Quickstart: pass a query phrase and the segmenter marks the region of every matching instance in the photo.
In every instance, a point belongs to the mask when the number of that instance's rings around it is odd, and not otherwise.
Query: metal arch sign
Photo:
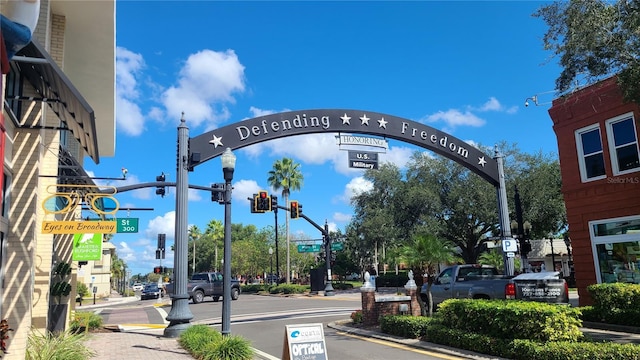
[[[226,148],[237,149],[265,141],[291,136],[316,133],[354,133],[376,135],[407,142],[432,151],[448,158],[466,167],[495,186],[499,187],[499,179],[497,161],[473,146],[449,134],[423,124],[396,116],[367,111],[338,109],[313,109],[307,110],[285,112],[267,115],[246,120],[213,130],[190,139],[189,148],[190,169],[222,154]]]

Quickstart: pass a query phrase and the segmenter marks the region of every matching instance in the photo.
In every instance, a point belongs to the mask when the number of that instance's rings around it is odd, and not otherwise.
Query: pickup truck
[[[187,291],[190,299],[196,304],[203,302],[205,296],[211,296],[214,302],[217,302],[223,294],[223,274],[219,272],[203,272],[193,274],[190,280],[187,284]],[[240,285],[238,280],[231,279],[231,287],[230,292],[232,300],[237,300],[241,292]],[[167,293],[173,294],[173,283],[171,283],[166,285]]]
[[[455,298],[486,299],[513,299],[565,304],[569,304],[568,291],[568,286],[565,280],[561,278],[557,272],[533,273],[527,273],[512,277],[500,275],[495,267],[484,265],[466,264],[452,266],[444,269],[436,278],[431,287],[431,292],[434,306],[448,299]],[[427,302],[427,284],[423,284],[420,295],[423,301]]]

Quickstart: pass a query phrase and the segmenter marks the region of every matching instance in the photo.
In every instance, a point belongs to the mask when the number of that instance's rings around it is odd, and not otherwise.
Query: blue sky
[[[356,109],[389,114],[421,122],[468,142],[491,146],[503,140],[515,143],[525,152],[557,153],[557,143],[548,113],[559,68],[551,53],[544,51],[541,40],[546,28],[544,21],[530,16],[543,2],[516,1],[432,2],[325,2],[120,1],[116,4],[117,88],[116,156],[102,159],[97,166],[88,158],[85,165],[90,174],[100,177],[120,177],[122,167],[128,170],[127,181],[106,181],[115,186],[154,181],[161,172],[167,173],[167,181],[175,181],[177,127],[183,111],[191,137],[243,120],[275,112],[321,108]],[[275,160],[288,156],[300,163],[304,178],[303,189],[290,197],[304,205],[304,213],[322,226],[327,221],[331,229],[344,229],[354,211],[349,203],[350,196],[369,187],[362,178],[363,170],[349,169],[346,152],[338,148],[333,134],[315,134],[265,142],[235,151],[238,157],[233,183],[232,222],[261,227],[274,226],[273,214],[251,214],[247,197],[261,189],[268,190],[267,175]],[[158,233],[167,233],[167,248],[174,243],[175,190],[160,199],[153,188],[117,194],[121,207],[150,208],[154,211],[119,211],[118,217],[140,218],[138,234],[116,234],[112,241],[134,274],[150,272],[160,262],[154,258]],[[211,219],[223,220],[223,206],[211,202],[208,192],[191,191],[189,195],[189,223],[204,229]],[[223,181],[220,160],[214,158],[189,173],[189,183],[204,186]],[[392,140],[388,152],[379,155],[380,162],[389,161],[403,167],[412,152],[424,149]],[[321,238],[320,233],[303,219],[291,221],[292,238]],[[525,99],[537,94],[539,106],[524,107]],[[173,266],[173,254],[168,250],[163,264]],[[284,225],[284,213],[280,212],[279,222]]]

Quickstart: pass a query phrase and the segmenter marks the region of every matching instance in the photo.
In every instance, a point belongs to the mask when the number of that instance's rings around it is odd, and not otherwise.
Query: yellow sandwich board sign
[[[311,324],[286,325],[285,338],[283,348],[282,360],[327,360],[326,345],[323,330],[323,324],[319,323]]]

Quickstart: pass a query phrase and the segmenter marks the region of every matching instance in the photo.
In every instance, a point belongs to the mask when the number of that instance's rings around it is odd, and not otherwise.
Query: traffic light
[[[161,195],[159,196],[164,197],[166,192],[165,187],[160,185],[159,185],[157,186],[156,187],[156,195]],[[156,177],[156,182],[165,182],[165,175],[162,171],[161,175],[157,176]]]
[[[154,274],[161,274],[163,269],[161,266],[155,266],[153,270]]]
[[[271,210],[276,210],[278,205],[278,200],[277,196],[271,196]]]
[[[253,196],[251,200],[251,213],[261,213],[261,211],[258,211],[258,194],[253,194]]]
[[[290,201],[290,218],[293,219],[297,219],[299,216],[300,210],[300,206],[298,201]]]
[[[267,192],[265,191],[260,191],[255,199],[256,207],[257,212],[266,212],[271,211],[271,200]]]
[[[224,193],[225,195],[224,188],[224,184],[212,184],[211,187],[211,201],[213,202],[217,202],[223,204],[224,202]]]

